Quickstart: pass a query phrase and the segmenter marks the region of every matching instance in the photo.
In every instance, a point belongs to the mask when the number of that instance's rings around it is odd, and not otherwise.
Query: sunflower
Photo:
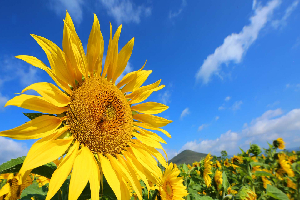
[[[294,177],[294,172],[291,168],[291,167],[288,163],[285,158],[285,155],[281,154],[278,154],[279,163],[281,167],[288,175],[288,176],[293,177]]]
[[[221,184],[222,185],[223,180],[222,176],[222,172],[218,170],[215,172],[215,174],[214,179],[217,186],[218,191],[219,189],[219,185]]]
[[[177,176],[180,174],[180,170],[176,167],[173,166],[173,163],[170,163],[166,168],[165,172],[162,175],[159,182],[158,181],[157,185],[161,199],[166,200],[174,200],[181,199],[186,196],[188,195],[186,188],[183,184],[183,178]]]
[[[0,179],[7,179],[7,183],[0,189],[0,199],[9,200],[15,200],[20,199],[21,194],[23,190],[27,187],[32,184],[33,180],[31,176],[29,175],[26,177],[22,184],[19,184],[19,175],[17,174],[16,173],[15,177],[13,173],[6,173],[8,174],[4,174],[0,175]]]
[[[236,163],[240,164],[243,163],[243,157],[242,156],[238,156],[234,155],[232,159],[232,162],[233,164]]]
[[[271,185],[271,181],[268,180],[267,177],[263,176],[261,177],[263,182],[263,186],[266,190],[268,184]]]
[[[233,195],[237,194],[237,191],[232,189],[231,187],[233,186],[231,186],[227,188],[227,194],[233,194]]]
[[[257,198],[257,197],[256,193],[249,188],[250,187],[244,186],[239,190],[238,194],[241,200],[256,200]]]
[[[204,166],[203,177],[206,185],[209,187],[211,186],[211,177],[208,175],[213,173],[211,171],[212,165],[212,161],[210,161],[212,158],[213,157],[209,154],[211,153],[209,153],[204,160]]]
[[[224,162],[224,166],[229,167],[230,167],[230,164],[227,158]]]
[[[63,157],[57,169],[53,174],[49,184],[49,190],[46,200],[51,199],[62,185],[65,180],[72,171],[69,189],[69,200],[77,199],[88,182],[90,182],[92,199],[99,199],[100,182],[104,176],[118,199],[130,199],[129,192],[132,186],[139,199],[142,199],[142,192],[138,177],[146,183],[148,179],[155,183],[158,179],[160,172],[156,159],[166,168],[166,161],[156,148],[162,149],[161,143],[166,143],[162,138],[150,130],[160,131],[170,137],[169,133],[161,128],[172,121],[154,115],[162,112],[168,108],[166,105],[154,102],[141,103],[149,97],[152,92],[162,89],[165,85],[160,85],[161,80],[149,85],[142,86],[152,71],[143,69],[144,65],[140,70],[127,73],[117,85],[116,80],[123,72],[131,55],[134,43],[134,37],[118,52],[118,42],[122,26],[120,26],[112,38],[112,28],[110,24],[110,38],[105,63],[102,70],[102,61],[104,49],[104,43],[98,19],[94,14],[94,21],[87,45],[87,53],[85,53],[70,16],[67,11],[64,23],[62,51],[56,44],[40,36],[32,35],[45,52],[52,68],[47,67],[43,62],[32,56],[23,55],[15,56],[34,66],[45,70],[61,89],[50,83],[42,82],[33,84],[25,88],[22,93],[29,90],[34,90],[42,96],[21,94],[8,101],[5,106],[12,105],[40,112],[44,114],[20,126],[10,130],[0,132],[0,136],[9,137],[15,139],[41,139],[34,143],[29,151],[20,171],[20,183],[24,182],[26,177],[30,170],[55,160],[59,157]]]
[[[297,190],[297,185],[289,178],[287,178],[287,187],[292,188],[296,190]]]
[[[216,161],[216,166],[221,169],[222,169],[222,167],[219,161]]]
[[[283,149],[285,148],[285,143],[282,138],[278,138],[278,139],[273,141],[273,144],[276,148]]]

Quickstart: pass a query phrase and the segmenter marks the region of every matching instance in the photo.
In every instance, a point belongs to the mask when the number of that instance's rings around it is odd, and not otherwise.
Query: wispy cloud
[[[218,110],[222,110],[227,109],[223,106],[225,105],[223,105],[219,107]]]
[[[236,110],[240,109],[242,104],[244,103],[241,101],[235,101],[231,108],[231,109],[235,111]]]
[[[182,12],[184,8],[187,4],[186,0],[182,0],[181,6],[180,7],[178,11],[174,11],[174,12],[170,10],[169,13],[169,19],[172,19],[180,15]]]
[[[3,96],[0,92],[0,111],[3,111],[4,110],[4,106],[9,99],[5,96]]]
[[[231,61],[236,63],[240,63],[244,54],[257,38],[259,33],[261,29],[265,27],[266,24],[272,15],[275,8],[279,6],[281,1],[279,0],[273,0],[268,2],[266,6],[262,7],[257,7],[254,12],[256,13],[250,18],[250,25],[244,26],[241,32],[237,34],[238,33],[233,33],[225,38],[223,44],[215,49],[215,52],[207,57],[204,61],[202,65],[196,74],[196,79],[197,81],[201,79],[204,84],[207,84],[210,80],[211,76],[214,74],[220,76],[220,72],[223,64],[227,64]]]
[[[152,8],[151,7],[147,7],[143,5],[138,6],[134,4],[131,0],[99,0],[102,4],[107,10],[108,15],[113,16],[116,21],[118,24],[127,23],[133,22],[139,24],[142,16],[146,16],[146,17],[150,16],[152,12]]]
[[[281,19],[277,20],[273,20],[272,22],[272,26],[277,29],[286,26],[287,20],[290,16],[294,10],[295,10],[299,3],[299,0],[295,0],[285,11],[285,13]]]
[[[66,10],[69,12],[72,18],[75,22],[79,24],[82,22],[83,15],[83,11],[84,0],[50,0],[50,4],[49,8],[55,12],[60,17],[65,15],[66,14]]]
[[[0,137],[0,164],[1,164],[15,158],[22,156],[26,156],[28,149],[25,143],[19,142],[17,142],[11,139],[8,139],[4,137]]]
[[[204,128],[208,126],[208,124],[202,124],[202,125],[198,127],[198,131],[202,131]]]
[[[167,89],[164,93],[160,94],[159,95],[160,99],[163,104],[167,104],[171,102],[170,97],[171,99],[171,92],[168,90]]]
[[[280,104],[280,101],[276,101],[272,103],[267,105],[267,107],[270,107],[271,108]]]
[[[232,97],[228,96],[225,98],[225,101],[229,101],[231,98]]]
[[[185,108],[182,112],[180,116],[181,121],[185,116],[186,116],[190,114],[189,108]]]
[[[220,119],[219,118],[221,117],[217,116],[215,118],[216,121]]]

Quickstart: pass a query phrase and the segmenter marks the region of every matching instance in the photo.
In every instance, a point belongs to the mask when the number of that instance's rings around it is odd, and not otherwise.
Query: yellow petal
[[[161,82],[161,80],[159,80],[154,83],[150,84],[146,86],[141,87],[136,90],[133,92],[125,96],[126,98],[130,98],[131,99],[136,96],[139,95],[148,90],[151,90],[157,87],[158,87]]]
[[[72,41],[73,35],[71,34],[70,28],[68,27],[73,27],[74,28],[74,32],[72,32],[73,33],[75,32],[76,34],[75,30],[74,25],[70,16],[68,12],[66,12],[66,16],[64,21],[63,38],[62,46],[66,56],[66,60],[69,68],[72,68],[74,72],[74,76],[76,80],[80,83],[82,82],[82,74],[80,71],[72,51]],[[68,26],[67,25],[68,23],[70,25]]]
[[[161,164],[165,167],[167,167],[167,164],[165,159],[160,152],[155,149],[155,148],[148,145],[147,147],[145,144],[143,144],[138,142],[134,143],[146,151],[151,155],[156,157]],[[162,150],[164,149],[162,148],[161,148]]]
[[[78,153],[76,158],[74,162],[69,189],[69,198],[67,199],[73,200],[77,200],[80,195],[87,184],[91,171],[92,168],[90,164],[91,162],[87,159],[91,158],[88,155],[88,151],[91,151],[86,147],[84,146]]]
[[[112,81],[114,84],[117,79],[123,72],[129,60],[132,53],[133,48],[134,44],[134,38],[133,38],[123,47],[118,55],[118,58],[117,67],[113,75]]]
[[[127,103],[132,104],[140,103],[148,98],[152,93],[152,92],[157,91],[165,87],[165,85],[162,85],[160,86],[150,90],[147,90],[141,93],[136,95],[133,97],[132,98],[132,99]]]
[[[130,153],[126,151],[123,151],[122,153],[125,157],[126,161],[127,159],[128,168],[130,168],[134,169],[134,170],[139,176],[143,181],[145,183],[148,190],[149,192],[150,187],[148,183],[147,177],[144,171],[142,166],[135,158],[135,160],[131,157],[134,155],[130,155]],[[134,162],[135,161],[137,162]]]
[[[60,79],[74,87],[75,83],[74,77],[72,77],[73,72],[71,74],[67,65],[64,52],[55,44],[51,41],[43,37],[32,34],[31,35],[37,42],[42,48],[45,52],[49,61],[52,70],[55,75]]]
[[[171,138],[171,136],[168,132],[163,129],[159,128],[157,128],[149,124],[145,123],[143,123],[133,122],[134,125],[144,128],[152,130],[155,130],[160,131],[166,135],[170,138]]]
[[[173,121],[169,120],[168,120],[161,117],[151,115],[147,114],[135,114],[134,116],[133,114],[133,119],[149,124],[150,124],[155,127],[161,127],[165,126]]]
[[[49,186],[49,190],[47,194],[46,200],[50,200],[56,193],[62,185],[70,173],[73,166],[74,161],[77,155],[79,146],[79,142],[76,141],[69,151],[53,174],[50,180]]]
[[[41,138],[47,136],[51,134],[61,125],[61,119],[54,116],[44,115],[42,115],[22,125],[12,129],[0,132],[0,136],[9,137],[13,139],[36,139]]]
[[[9,105],[13,105],[19,107],[21,107],[27,109],[33,110],[44,113],[55,114],[59,114],[64,112],[67,111],[67,107],[58,107],[48,102],[45,98],[37,96],[31,95],[22,94],[18,96],[17,96],[10,100],[5,104],[5,107]]]
[[[157,114],[162,112],[168,109],[169,107],[163,104],[154,102],[146,102],[148,103],[144,103],[136,105],[131,107],[131,110],[137,111],[145,114]]]
[[[107,80],[110,81],[116,68],[118,59],[118,42],[120,35],[122,27],[122,25],[120,25],[114,35],[113,40],[111,37],[110,39],[106,57],[105,61],[104,68],[102,75],[102,77],[105,77],[107,72]],[[112,28],[110,23],[111,33],[112,36]]]
[[[131,184],[139,199],[143,199],[142,196],[142,189],[139,181],[136,176],[136,173],[129,165],[124,159],[124,157],[118,154],[117,153],[117,157],[116,161],[118,162],[119,167],[121,167],[121,169],[125,174],[131,183]]]
[[[162,143],[166,144],[166,141],[164,140],[159,136],[155,133],[141,128],[136,126],[133,127],[133,128],[138,131],[139,131],[140,134],[148,137],[152,139],[153,140],[155,140]]]
[[[100,71],[101,71],[102,65],[102,61],[104,49],[104,43],[102,34],[100,30],[100,25],[97,17],[95,13],[94,15],[94,22],[90,34],[87,47],[87,53],[86,57],[87,57],[88,70],[91,77],[94,76],[94,71],[96,74],[100,74],[98,71],[100,67]]]
[[[86,159],[90,162],[91,170],[91,172],[89,178],[91,193],[91,199],[94,200],[99,200],[99,196],[101,177],[99,168],[96,160],[95,159],[93,154],[89,150],[88,154],[90,158],[87,157]]]
[[[117,85],[118,88],[120,88],[124,85],[129,83],[130,82],[134,79],[135,79],[137,75],[137,71],[132,71],[134,72],[127,73]]]
[[[146,136],[136,132],[132,132],[133,136],[134,136],[139,140],[146,145],[156,148],[163,149],[160,143]]]
[[[50,83],[45,82],[41,82],[39,83],[35,83],[25,88],[22,92],[23,93],[26,91],[30,90],[34,90],[40,94],[45,100],[54,105],[58,107],[63,107],[68,105],[70,101],[70,97],[68,96],[59,89],[54,85]]]
[[[11,191],[11,188],[9,183],[6,184],[1,188],[0,193],[0,197],[1,197],[7,194]]]
[[[85,54],[82,45],[81,41],[76,33],[74,25],[70,16],[67,11],[66,15],[66,19],[64,21],[66,34],[68,35],[69,43],[66,44],[66,46],[68,46],[67,56],[70,61],[71,61],[72,65],[73,68],[77,67],[81,74],[85,77],[87,77],[88,73],[87,68],[87,63]],[[77,77],[80,78],[82,77]]]
[[[28,170],[33,169],[53,161],[59,157],[61,157],[65,152],[68,148],[72,142],[73,138],[68,138],[70,139],[64,139],[52,140],[48,142],[45,142],[44,145],[40,146],[35,152],[30,155],[27,155],[22,166],[19,173],[23,174]]]
[[[120,182],[109,160],[100,153],[98,154],[100,161],[102,170],[105,177],[108,183],[114,192],[118,200],[121,200],[121,195]]]
[[[68,85],[67,83],[62,80],[61,80],[54,74],[50,68],[46,66],[43,62],[36,58],[32,56],[22,55],[18,55],[20,56],[16,56],[16,58],[20,59],[30,64],[43,70],[47,72],[50,77],[54,80],[57,85],[69,94],[73,93],[72,92],[72,91]]]
[[[148,77],[152,72],[152,70],[141,70],[143,71],[138,71],[136,77],[123,87],[121,91],[124,93],[127,92],[131,92],[137,89],[145,82]]]

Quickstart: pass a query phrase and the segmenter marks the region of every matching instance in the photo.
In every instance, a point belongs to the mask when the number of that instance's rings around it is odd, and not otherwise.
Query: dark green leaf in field
[[[288,199],[287,195],[277,188],[271,185],[267,185],[267,190],[266,188],[267,195],[276,199],[285,200],[289,200],[289,197]]]
[[[254,175],[257,176],[268,176],[273,177],[275,176],[267,172],[263,171],[255,171]]]
[[[21,200],[30,200],[32,196],[33,197],[37,197],[40,200],[42,200],[46,199],[48,189],[47,191],[46,187],[48,186],[39,187],[38,183],[37,182],[33,182],[32,184],[23,190],[21,196]]]
[[[258,166],[263,166],[265,168],[269,168],[267,167],[271,166],[263,163],[256,162],[252,162],[250,163],[251,167]]]
[[[225,191],[227,191],[227,189],[230,185],[228,181],[227,176],[224,170],[222,174],[223,181],[222,185],[223,185]]]
[[[23,163],[26,157],[27,156],[21,156],[23,157],[19,157],[15,159],[11,159],[11,160],[4,163],[0,165],[0,174],[9,173],[15,173],[20,171],[18,170],[20,170]]]
[[[212,200],[214,199],[209,196],[203,196],[198,199],[203,200]]]
[[[183,169],[185,173],[187,173],[189,169],[185,163],[183,165]]]

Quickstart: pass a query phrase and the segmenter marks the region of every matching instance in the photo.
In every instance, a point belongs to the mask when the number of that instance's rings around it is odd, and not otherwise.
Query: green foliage
[[[250,148],[248,152],[253,154],[255,156],[259,156],[257,155],[261,154],[262,151],[261,150],[259,146],[255,144],[251,144]]]
[[[289,199],[286,194],[282,192],[282,191],[275,187],[270,185],[267,185],[267,195],[276,199],[285,200],[289,200]]]

